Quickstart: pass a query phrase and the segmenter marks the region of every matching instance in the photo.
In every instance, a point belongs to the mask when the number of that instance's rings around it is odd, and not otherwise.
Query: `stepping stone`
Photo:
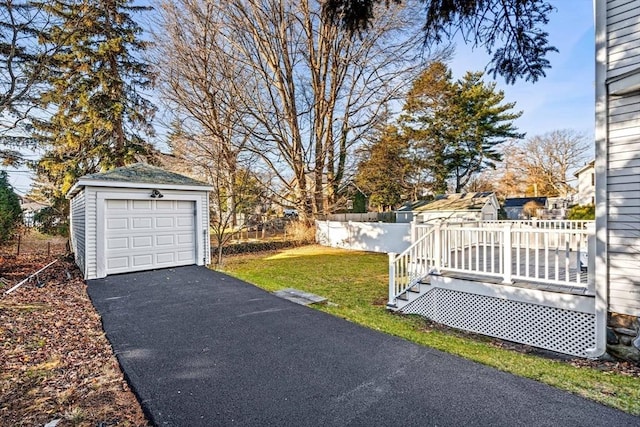
[[[298,304],[307,306],[307,305],[326,302],[328,300],[326,298],[310,293],[295,289],[291,288],[287,288],[272,293],[277,296],[288,300]]]

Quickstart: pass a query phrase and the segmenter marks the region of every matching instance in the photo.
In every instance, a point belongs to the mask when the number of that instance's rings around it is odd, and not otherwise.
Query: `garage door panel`
[[[153,228],[153,222],[151,218],[145,217],[136,217],[132,218],[132,224],[131,228],[135,230],[135,229],[139,229],[150,230]]]
[[[195,201],[149,200],[105,200],[105,250],[107,274],[111,274],[196,263],[195,217]]]
[[[174,211],[175,209],[175,201],[167,200],[157,200],[155,205],[155,209],[159,211]]]
[[[126,218],[108,218],[106,222],[107,231],[108,230],[127,230],[128,228],[128,222]]]
[[[193,255],[191,251],[180,251],[176,254],[178,254],[178,261],[182,262],[191,260],[193,257]]]
[[[107,263],[107,268],[110,270],[125,269],[129,267],[129,257],[125,256],[120,256],[122,257],[112,257],[108,258]]]
[[[193,234],[187,233],[177,234],[177,243],[180,245],[187,245],[191,246],[194,242],[194,239]]]
[[[123,238],[108,238],[106,242],[106,245],[107,249],[111,250],[122,249],[128,249],[129,247],[129,239],[125,237],[121,237]]]
[[[141,209],[146,210],[151,210],[152,208],[152,201],[150,200],[133,200],[131,205],[133,210],[137,210]]]
[[[154,237],[156,238],[156,244],[157,246],[161,246],[174,245],[175,240],[174,235],[158,235]]]
[[[194,220],[193,216],[184,216],[182,217],[177,217],[177,226],[180,227],[185,227],[192,228],[194,224]]]
[[[117,210],[121,210],[126,211],[128,206],[127,200],[123,200],[109,199],[111,200],[106,200],[106,208],[112,211]]]
[[[158,264],[165,264],[174,263],[178,257],[175,256],[177,255],[173,252],[167,252],[165,253],[158,253],[157,256],[156,260]]]
[[[135,267],[152,267],[153,265],[153,255],[151,254],[143,254],[141,255],[136,255],[132,257],[132,266]]]
[[[133,249],[146,248],[152,248],[153,246],[153,237],[148,235],[146,236],[132,237],[132,243],[131,248]]]
[[[173,228],[174,226],[174,217],[157,217],[155,221],[155,226],[158,228]]]

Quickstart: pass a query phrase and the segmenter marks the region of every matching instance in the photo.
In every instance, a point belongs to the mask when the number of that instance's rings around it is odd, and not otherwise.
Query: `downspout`
[[[607,264],[608,226],[608,204],[607,181],[608,159],[608,90],[606,82],[608,63],[607,36],[606,20],[607,14],[607,7],[606,0],[594,0],[595,36],[596,49],[595,74],[595,141],[596,145],[595,166],[596,211],[595,250],[595,269],[594,273],[595,277],[595,336],[596,346],[588,352],[589,357],[596,358],[606,353],[606,336],[608,305],[608,269]]]

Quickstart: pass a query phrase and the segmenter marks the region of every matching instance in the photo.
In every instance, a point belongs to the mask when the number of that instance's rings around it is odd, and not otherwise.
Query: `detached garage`
[[[212,187],[193,179],[146,164],[140,163],[81,177],[66,196],[71,199],[70,216],[71,223],[70,236],[76,262],[86,279],[100,278],[114,274],[195,264],[204,266],[210,262],[209,209],[208,193]]]

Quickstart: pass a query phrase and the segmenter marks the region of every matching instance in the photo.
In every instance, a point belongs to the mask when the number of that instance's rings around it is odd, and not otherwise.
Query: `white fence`
[[[316,241],[321,245],[340,248],[385,253],[393,252],[400,253],[407,249],[411,243],[411,225],[407,223],[401,224],[385,223],[344,222],[330,221],[316,221]]]

